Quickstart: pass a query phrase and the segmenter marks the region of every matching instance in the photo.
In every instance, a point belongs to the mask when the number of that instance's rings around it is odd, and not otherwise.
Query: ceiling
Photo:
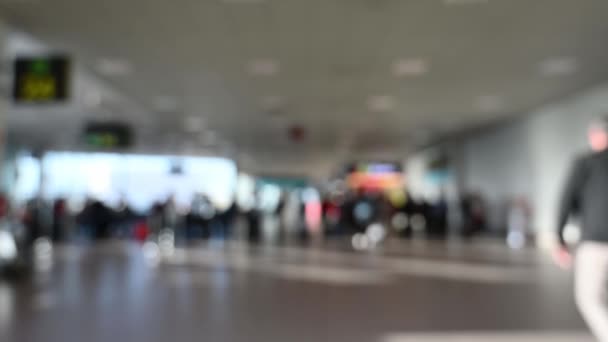
[[[134,0],[16,0],[0,3],[0,13],[12,28],[28,33],[52,49],[71,53],[81,70],[116,95],[92,107],[75,106],[71,111],[36,108],[12,108],[11,125],[24,136],[41,137],[45,133],[27,134],[35,128],[31,120],[52,122],[58,127],[76,127],[88,117],[123,118],[138,126],[138,149],[153,152],[229,151],[260,162],[281,160],[288,164],[304,160],[344,158],[360,155],[399,156],[424,141],[521,115],[538,106],[603,81],[608,77],[608,46],[603,44],[608,36],[608,2],[602,0]],[[299,144],[288,139],[288,128],[295,125],[305,128],[305,138]],[[113,75],[100,69],[100,60],[109,60],[126,69]],[[46,138],[50,144],[59,139],[69,147],[71,134],[56,134]]]

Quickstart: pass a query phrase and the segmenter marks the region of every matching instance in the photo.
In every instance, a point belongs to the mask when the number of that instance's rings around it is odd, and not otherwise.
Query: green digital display
[[[119,143],[120,139],[115,135],[111,133],[92,133],[87,135],[85,139],[88,146],[92,147],[101,148],[114,148],[119,147]]]
[[[66,57],[55,56],[51,57],[20,57],[15,60],[14,68],[13,99],[15,103],[44,103],[63,102],[68,100],[69,94],[69,62]]]
[[[131,129],[128,124],[113,122],[105,122],[101,123],[95,122],[91,122],[86,125],[83,136],[84,143],[87,147],[95,149],[122,149],[130,147],[132,142],[132,134]]]

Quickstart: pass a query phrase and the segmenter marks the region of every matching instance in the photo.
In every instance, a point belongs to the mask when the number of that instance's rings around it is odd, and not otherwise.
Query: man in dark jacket
[[[561,266],[570,266],[571,262],[570,252],[564,238],[564,229],[571,214],[577,214],[581,219],[583,231],[581,244],[578,248],[576,258],[576,300],[582,314],[595,335],[602,342],[608,342],[608,120],[602,120],[592,125],[589,130],[589,143],[594,153],[581,158],[576,162],[566,186],[562,199],[559,216],[558,237],[560,244],[556,259]]]

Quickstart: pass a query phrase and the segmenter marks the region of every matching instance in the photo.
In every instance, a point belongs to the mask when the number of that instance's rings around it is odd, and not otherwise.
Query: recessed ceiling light
[[[228,4],[262,4],[266,2],[266,0],[221,0],[221,2]]]
[[[283,106],[284,104],[284,100],[281,96],[275,95],[269,95],[263,97],[260,102],[262,109],[267,110],[274,110],[279,108]]]
[[[156,111],[165,113],[168,112],[173,112],[177,110],[179,105],[178,102],[175,97],[163,95],[164,96],[158,96],[154,99],[153,104],[153,106]]]
[[[444,0],[444,4],[449,5],[467,5],[480,4],[484,4],[489,2],[489,0]]]
[[[394,101],[392,97],[387,95],[377,95],[369,97],[368,102],[368,109],[372,112],[386,112],[392,110],[394,107]]]
[[[101,74],[105,76],[124,76],[130,74],[132,71],[132,67],[130,63],[124,60],[113,58],[103,58],[98,60],[96,66],[96,70]]]
[[[94,108],[99,107],[102,103],[102,96],[101,92],[95,89],[92,89],[87,91],[83,94],[82,101],[83,105],[89,108]]]
[[[392,67],[392,72],[394,76],[398,77],[417,76],[425,74],[429,71],[429,64],[425,59],[402,59],[395,62]]]
[[[203,133],[202,133],[199,138],[201,143],[205,146],[211,146],[217,143],[219,139],[218,138],[218,134],[213,131],[207,131]]]
[[[254,76],[273,76],[279,73],[280,69],[280,65],[277,61],[270,59],[258,59],[252,61],[247,65],[247,69],[248,73]]]
[[[202,131],[204,127],[204,120],[202,117],[196,116],[189,116],[184,119],[184,127],[185,131],[194,133]]]
[[[576,59],[572,57],[557,57],[555,58],[551,58],[544,61],[540,64],[540,73],[545,76],[560,76],[569,75],[575,73],[578,69],[578,63]]]
[[[486,112],[495,112],[500,110],[504,108],[504,103],[503,99],[499,96],[495,95],[485,95],[477,98],[475,102],[475,107],[480,110]]]

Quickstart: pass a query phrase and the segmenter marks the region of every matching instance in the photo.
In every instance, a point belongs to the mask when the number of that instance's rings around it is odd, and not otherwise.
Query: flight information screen
[[[27,104],[63,102],[68,100],[69,94],[70,64],[68,58],[61,56],[54,56],[50,57],[20,57],[15,60],[14,69],[13,99],[15,103],[23,103]]]
[[[131,147],[133,139],[131,127],[129,125],[122,123],[103,123],[89,122],[84,129],[84,142],[87,147],[95,149],[123,149]]]

